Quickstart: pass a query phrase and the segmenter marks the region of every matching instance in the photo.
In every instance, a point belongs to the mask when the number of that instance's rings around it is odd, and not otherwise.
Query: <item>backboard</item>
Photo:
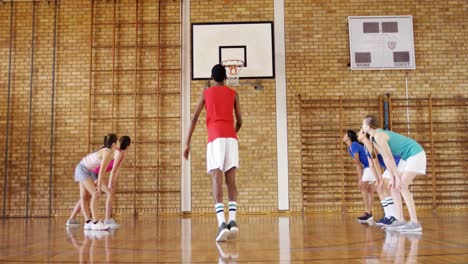
[[[192,80],[206,80],[211,78],[211,69],[216,64],[220,64],[226,60],[241,60],[245,62],[240,73],[240,79],[249,79],[274,78],[274,49],[273,22],[230,22],[228,23],[193,23],[191,34],[191,48],[192,58],[191,63],[192,69]]]

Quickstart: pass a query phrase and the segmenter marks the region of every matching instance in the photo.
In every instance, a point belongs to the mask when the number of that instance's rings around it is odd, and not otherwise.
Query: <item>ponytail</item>
[[[116,134],[113,134],[111,133],[109,134],[104,137],[104,147],[109,148],[113,147],[112,146],[112,144],[116,143],[118,138]]]

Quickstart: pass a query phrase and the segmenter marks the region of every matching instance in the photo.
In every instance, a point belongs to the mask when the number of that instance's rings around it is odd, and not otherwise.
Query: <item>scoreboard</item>
[[[378,17],[370,16],[349,16],[348,19],[350,50],[350,65],[352,70],[373,70],[404,69],[416,69],[414,49],[412,16],[382,16]]]

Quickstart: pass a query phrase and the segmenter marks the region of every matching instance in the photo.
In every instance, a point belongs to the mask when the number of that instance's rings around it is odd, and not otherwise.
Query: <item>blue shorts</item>
[[[81,182],[87,179],[87,178],[91,178],[94,181],[98,180],[97,179],[97,175],[92,172],[85,166],[83,161],[82,161],[76,166],[75,171],[74,178],[75,182]]]

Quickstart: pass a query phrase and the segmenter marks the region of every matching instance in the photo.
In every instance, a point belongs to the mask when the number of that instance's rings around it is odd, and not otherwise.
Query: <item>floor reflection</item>
[[[237,263],[237,261],[239,257],[239,245],[238,241],[234,240],[230,241],[224,242],[216,242],[216,246],[218,251],[219,257],[218,263]]]
[[[99,262],[112,263],[112,236],[116,229],[106,230],[84,230],[80,227],[75,228],[67,228],[66,231],[69,241],[75,248],[77,250],[79,258],[79,263],[92,263]]]

